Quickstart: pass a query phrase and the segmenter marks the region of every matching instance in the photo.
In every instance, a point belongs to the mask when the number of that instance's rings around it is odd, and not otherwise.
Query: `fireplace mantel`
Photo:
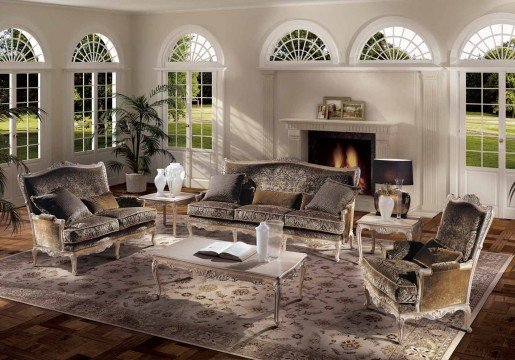
[[[288,130],[289,150],[289,156],[295,158],[307,160],[307,135],[308,131],[323,131],[344,132],[367,133],[372,133],[376,134],[376,158],[386,158],[396,156],[396,151],[394,138],[397,132],[398,124],[382,121],[362,121],[340,120],[314,119],[290,118],[285,118],[279,120],[285,124]]]

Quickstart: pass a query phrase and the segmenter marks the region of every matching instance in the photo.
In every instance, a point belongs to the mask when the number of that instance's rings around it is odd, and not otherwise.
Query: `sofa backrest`
[[[105,165],[101,162],[89,165],[74,164],[69,162],[62,162],[54,165],[48,169],[36,173],[20,174],[18,178],[20,187],[24,196],[26,204],[32,213],[39,214],[39,210],[34,206],[30,200],[31,196],[37,196],[46,194],[59,187],[64,187],[80,198],[91,197],[89,196],[100,195],[109,191],[109,187]]]
[[[225,159],[224,173],[244,173],[252,181],[254,186],[259,189],[287,192],[296,192],[308,194],[315,194],[327,178],[350,185],[358,186],[360,175],[360,168],[337,168],[313,164],[294,159],[278,160],[252,161],[233,161]]]

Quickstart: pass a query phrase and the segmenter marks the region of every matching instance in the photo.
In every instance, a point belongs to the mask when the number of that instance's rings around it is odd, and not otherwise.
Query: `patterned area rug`
[[[407,322],[405,329],[405,342],[403,346],[397,345],[397,327],[393,317],[364,308],[364,297],[359,268],[356,264],[357,251],[343,250],[341,263],[332,262],[329,247],[311,251],[298,244],[289,244],[289,250],[309,252],[303,301],[296,301],[298,278],[287,280],[283,289],[280,327],[273,330],[273,289],[264,285],[256,285],[245,282],[221,281],[195,276],[191,277],[185,272],[163,268],[160,272],[163,283],[163,295],[160,300],[153,300],[156,288],[151,271],[151,255],[160,252],[167,244],[182,240],[165,235],[157,235],[158,246],[150,248],[148,239],[123,245],[121,252],[122,258],[118,261],[112,260],[113,250],[94,256],[79,258],[79,277],[71,276],[69,261],[40,255],[39,267],[32,268],[30,251],[0,259],[0,297],[97,321],[250,358],[295,360],[306,359],[441,359],[448,358],[464,334],[458,328],[462,323],[462,313],[448,316],[440,321],[427,321]],[[482,252],[473,285],[471,303],[474,317],[494,287],[510,260],[511,255]],[[230,234],[217,233],[216,237],[230,240]],[[216,235],[212,233],[198,231],[198,235]],[[240,236],[245,241],[250,237]]]

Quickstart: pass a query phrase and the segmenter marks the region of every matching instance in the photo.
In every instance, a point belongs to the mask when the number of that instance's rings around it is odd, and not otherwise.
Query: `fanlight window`
[[[430,49],[422,37],[408,28],[397,26],[385,28],[374,34],[366,43],[361,52],[360,60],[385,61],[428,61],[432,60],[432,54]]]
[[[109,62],[119,62],[118,54],[113,44],[110,39],[103,35],[95,33],[96,34],[90,34],[84,37],[77,45],[73,54],[72,62],[92,62],[96,63]]]
[[[495,24],[483,28],[469,38],[463,48],[460,58],[462,60],[511,60],[515,59],[515,26],[508,24]]]
[[[217,62],[217,57],[216,52],[212,45],[204,36],[194,33],[182,35],[173,47],[167,62]]]
[[[270,61],[294,61],[298,62],[319,61],[331,61],[331,55],[329,49],[321,38],[315,34],[307,30],[302,29],[298,29],[290,32],[283,36],[276,44],[272,53],[269,58]]]
[[[0,62],[44,62],[44,58],[42,50],[35,38],[29,33],[23,30],[15,28],[8,28],[0,32]]]

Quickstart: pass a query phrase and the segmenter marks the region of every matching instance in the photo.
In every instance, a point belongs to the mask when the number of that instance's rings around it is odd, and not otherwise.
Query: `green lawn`
[[[211,106],[204,105],[201,112],[200,106],[193,106],[192,111],[192,147],[196,149],[212,149],[212,125],[211,121],[212,117],[212,110]],[[177,122],[172,118],[170,118],[168,124],[168,132],[170,135],[177,134],[169,143],[169,146],[176,147],[186,147],[186,132],[187,128],[185,119],[181,119]]]

